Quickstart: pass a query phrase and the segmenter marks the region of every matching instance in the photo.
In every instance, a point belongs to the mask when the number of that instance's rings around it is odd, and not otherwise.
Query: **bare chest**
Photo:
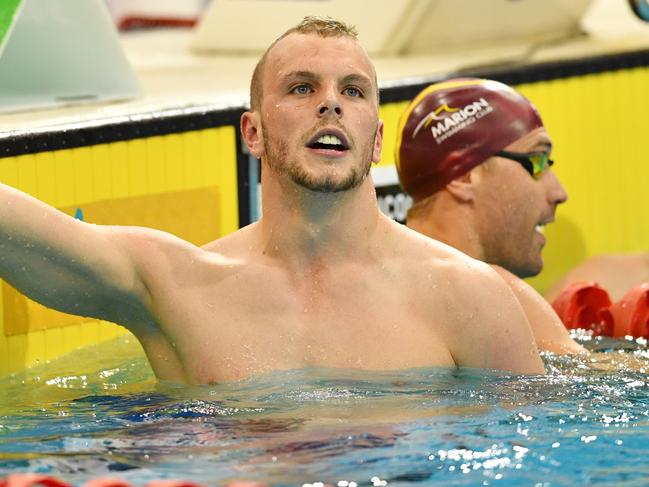
[[[294,281],[259,275],[254,279],[237,279],[201,287],[177,289],[160,310],[164,326],[189,374],[200,382],[213,382],[243,378],[266,372],[311,366],[384,370],[455,364],[432,317],[423,312],[416,300],[390,279],[375,275],[370,279],[357,276],[334,280],[312,280],[306,285],[296,285]]]

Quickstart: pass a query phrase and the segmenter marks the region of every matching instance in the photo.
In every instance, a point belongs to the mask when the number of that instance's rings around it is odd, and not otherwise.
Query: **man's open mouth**
[[[315,136],[307,143],[307,147],[314,149],[332,150],[335,151],[342,152],[349,149],[349,145],[342,134],[326,133],[320,133]]]

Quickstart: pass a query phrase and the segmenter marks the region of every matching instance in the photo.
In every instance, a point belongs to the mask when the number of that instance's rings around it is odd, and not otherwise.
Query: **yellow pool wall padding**
[[[189,241],[199,245],[234,231],[239,227],[235,128],[230,126],[61,150],[4,158],[0,158],[0,180],[32,195],[72,216],[80,209],[87,222],[148,226],[171,232]],[[55,358],[76,348],[111,339],[127,331],[116,325],[60,313],[46,308],[28,299],[3,282],[0,300],[0,375],[16,372],[41,362]]]

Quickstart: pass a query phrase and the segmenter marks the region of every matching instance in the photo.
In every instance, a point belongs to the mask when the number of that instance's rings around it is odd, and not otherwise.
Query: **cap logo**
[[[451,137],[484,116],[493,111],[493,107],[482,97],[460,108],[454,108],[450,107],[446,104],[441,105],[431,112],[426,115],[415,128],[412,134],[413,140],[421,130],[425,128],[430,128],[432,134],[437,144],[441,144],[445,140]]]

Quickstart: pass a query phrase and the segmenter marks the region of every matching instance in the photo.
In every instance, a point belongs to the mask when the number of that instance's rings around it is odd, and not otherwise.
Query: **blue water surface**
[[[214,386],[190,387],[157,383],[137,344],[127,337],[75,354],[73,362],[67,358],[0,381],[0,477],[13,472],[45,472],[79,486],[97,475],[111,475],[141,486],[151,479],[180,478],[217,486],[233,480],[261,481],[274,486],[312,485],[321,482],[336,486],[512,485],[531,486],[619,485],[632,486],[649,485],[649,390],[648,386],[649,354],[644,341],[617,341],[580,337],[594,353],[587,357],[544,356],[548,376],[521,377],[497,372],[466,369],[429,368],[404,371],[372,373],[349,370],[306,369],[276,373],[252,380]],[[81,364],[84,373],[70,371],[70,363]]]

